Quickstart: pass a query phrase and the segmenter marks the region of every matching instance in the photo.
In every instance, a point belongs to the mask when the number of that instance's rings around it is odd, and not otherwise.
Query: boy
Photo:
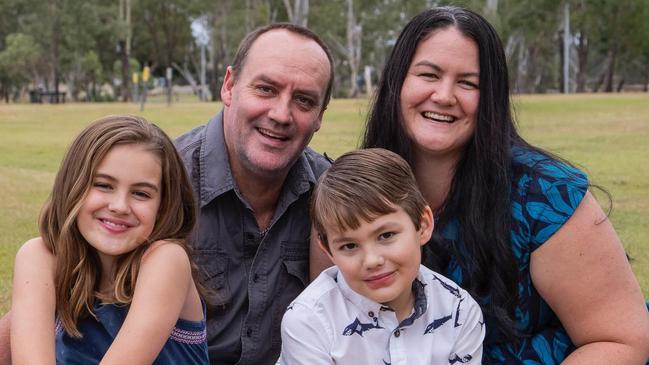
[[[282,322],[282,364],[480,364],[485,331],[480,308],[470,295],[450,280],[421,266],[421,247],[430,239],[433,229],[433,214],[418,189],[413,175],[407,163],[397,155],[384,149],[364,149],[343,154],[321,177],[311,197],[311,219],[321,247],[336,266],[327,269],[305,289],[287,309]]]

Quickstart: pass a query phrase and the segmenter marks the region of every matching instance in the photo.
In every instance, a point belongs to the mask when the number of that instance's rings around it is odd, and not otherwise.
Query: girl
[[[109,116],[92,123],[76,138],[67,152],[55,180],[54,187],[40,217],[40,237],[27,241],[16,255],[13,289],[11,331],[12,360],[14,364],[94,363],[109,364],[208,364],[204,311],[194,279],[187,241],[196,219],[194,198],[182,162],[169,138],[157,127],[141,118],[130,116]]]

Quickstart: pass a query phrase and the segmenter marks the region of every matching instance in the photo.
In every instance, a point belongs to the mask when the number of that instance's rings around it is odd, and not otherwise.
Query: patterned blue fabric
[[[91,317],[80,321],[77,326],[83,337],[79,339],[70,337],[63,329],[59,320],[56,324],[56,361],[58,365],[86,364],[98,364],[112,343],[126,317],[128,307],[111,304],[95,304],[94,309],[97,320]],[[170,336],[153,363],[155,365],[189,364],[196,365],[205,365],[209,364],[207,349],[205,320],[201,321],[192,321],[179,319]]]
[[[518,263],[519,275],[518,289],[519,301],[516,311],[516,320],[518,328],[524,336],[516,346],[505,342],[489,318],[485,318],[487,333],[485,340],[483,364],[559,364],[574,348],[567,334],[557,317],[533,286],[529,269],[531,253],[556,232],[571,216],[583,198],[588,188],[587,176],[579,170],[560,162],[548,158],[534,151],[520,148],[513,148],[513,175],[511,195],[513,220],[511,234],[513,252]],[[459,238],[459,226],[457,221],[452,221],[439,228],[448,245],[463,245]],[[461,285],[467,270],[452,259],[444,274]],[[489,298],[475,298],[482,306],[489,302]]]

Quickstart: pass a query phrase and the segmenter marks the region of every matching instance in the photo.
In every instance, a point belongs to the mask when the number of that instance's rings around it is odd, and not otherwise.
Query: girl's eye
[[[100,190],[107,190],[111,189],[111,185],[107,183],[98,182],[94,182],[96,183],[93,183],[93,187],[97,188]]]
[[[142,191],[137,191],[133,192],[133,194],[136,198],[141,199],[147,199],[151,198],[151,195],[149,193]]]

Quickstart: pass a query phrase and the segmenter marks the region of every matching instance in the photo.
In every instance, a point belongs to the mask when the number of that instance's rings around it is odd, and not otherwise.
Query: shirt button
[[[368,316],[374,318],[375,315],[373,311],[369,311],[368,314]]]
[[[399,331],[398,329],[394,331],[394,335],[395,337],[399,337],[400,335],[400,329]]]
[[[249,327],[246,331],[246,335],[247,337],[251,337],[252,335],[252,329],[250,328]]]
[[[259,280],[259,275],[255,273],[253,276],[253,282],[257,283]]]

